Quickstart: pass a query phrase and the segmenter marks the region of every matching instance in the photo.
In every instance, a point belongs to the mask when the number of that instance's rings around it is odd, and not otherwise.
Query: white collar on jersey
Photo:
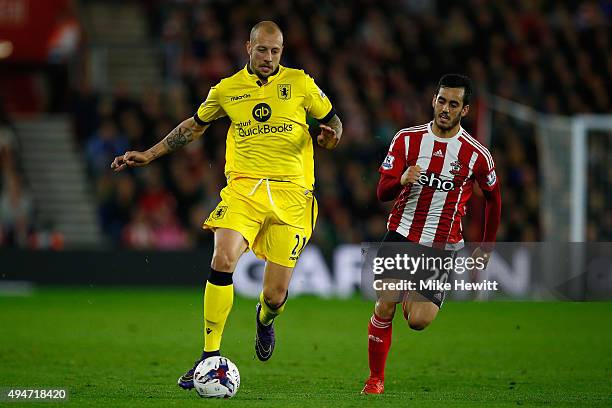
[[[460,125],[458,132],[454,135],[452,137],[446,138],[442,138],[435,135],[432,130],[432,125],[433,121],[432,121],[428,123],[428,132],[436,141],[445,142],[449,142],[455,140],[464,130]]]

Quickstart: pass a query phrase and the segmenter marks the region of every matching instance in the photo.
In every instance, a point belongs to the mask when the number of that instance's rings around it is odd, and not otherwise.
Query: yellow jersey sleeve
[[[307,113],[319,121],[324,123],[330,120],[335,113],[331,103],[325,94],[316,84],[313,78],[306,74],[305,77],[305,97],[304,102]]]
[[[222,117],[227,116],[221,105],[220,84],[217,84],[211,88],[205,101],[200,106],[193,118],[201,125],[204,125]]]

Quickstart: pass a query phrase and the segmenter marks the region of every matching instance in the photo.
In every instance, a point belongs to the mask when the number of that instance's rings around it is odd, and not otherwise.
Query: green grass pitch
[[[178,389],[175,379],[191,365],[201,346],[201,293],[195,289],[44,288],[27,297],[0,297],[0,387],[37,388],[66,388],[70,401],[54,403],[11,403],[6,406],[181,407],[221,406],[264,407],[483,406],[612,406],[612,303],[543,303],[521,302],[467,303],[447,302],[433,325],[421,333],[409,330],[399,312],[394,322],[393,344],[387,366],[386,394],[379,396],[359,396],[367,372],[367,322],[371,312],[371,303],[355,298],[348,300],[326,300],[309,297],[290,298],[285,314],[277,321],[278,340],[275,355],[267,364],[253,359],[254,300],[237,298],[226,329],[222,352],[238,365],[243,384],[233,400],[201,400],[195,393]]]

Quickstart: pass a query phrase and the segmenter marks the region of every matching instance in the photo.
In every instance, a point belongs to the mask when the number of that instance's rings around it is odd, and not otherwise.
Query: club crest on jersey
[[[451,168],[449,172],[452,174],[457,175],[459,175],[463,166],[461,162],[458,159],[450,164]]]
[[[389,170],[393,168],[394,156],[393,156],[390,154],[388,154],[384,160],[382,164],[382,168],[385,170]]]
[[[228,207],[229,206],[220,206],[215,209],[215,211],[211,214],[211,218],[214,219],[218,219],[216,220],[223,218],[227,211]]]
[[[289,84],[279,84],[278,87],[278,98],[282,100],[287,100],[291,98],[291,85]]]

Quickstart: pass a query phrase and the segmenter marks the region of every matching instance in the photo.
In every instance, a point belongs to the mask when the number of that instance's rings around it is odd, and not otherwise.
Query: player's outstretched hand
[[[321,133],[318,135],[317,140],[318,145],[322,147],[327,149],[331,149],[335,148],[338,144],[341,139],[336,135],[336,131],[332,128],[326,125],[320,124]]]
[[[127,151],[124,155],[115,157],[111,165],[111,169],[117,172],[121,171],[128,167],[141,167],[147,165],[151,160],[144,153],[135,151]]]
[[[404,186],[416,182],[420,175],[421,171],[421,169],[419,165],[414,165],[416,166],[410,166],[402,175],[400,181],[401,185]]]
[[[486,268],[490,258],[490,252],[485,251],[482,247],[476,247],[470,256],[475,260],[478,258],[482,258],[482,263],[484,263],[484,268],[480,269],[476,268],[472,268],[470,271],[470,278],[474,283],[478,278],[478,271],[484,271]]]

